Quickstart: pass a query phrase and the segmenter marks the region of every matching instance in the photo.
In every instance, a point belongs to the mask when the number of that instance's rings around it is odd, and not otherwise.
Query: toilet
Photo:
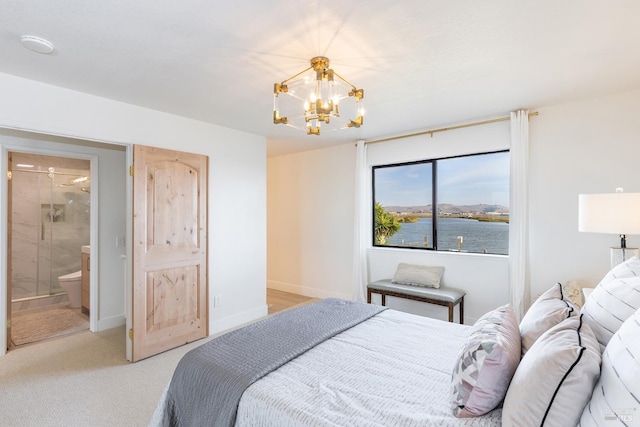
[[[70,303],[70,308],[81,308],[81,270],[58,277],[58,281],[63,290],[65,291],[68,296]]]

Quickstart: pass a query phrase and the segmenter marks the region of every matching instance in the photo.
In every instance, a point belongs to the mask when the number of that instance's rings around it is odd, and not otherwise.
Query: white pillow
[[[440,284],[440,280],[444,271],[444,267],[440,266],[432,266],[416,265],[404,263],[400,263],[392,280],[392,283],[421,286],[428,287],[439,288]]]
[[[640,307],[640,261],[637,257],[632,258],[614,267],[599,283],[587,299],[581,311],[595,334],[603,349],[625,320],[635,313]]]
[[[473,326],[469,335],[460,351],[452,374],[451,401],[453,413],[456,417],[472,417],[485,414],[497,407],[503,400],[512,377],[520,361],[521,343],[517,320],[511,305],[507,304],[491,311],[482,316]]]
[[[584,303],[583,292],[581,288],[577,284],[575,281],[570,281],[568,282],[562,283],[562,287],[563,299],[569,301],[575,305],[578,309],[581,308]]]
[[[640,405],[637,401],[640,397],[640,309],[635,314],[626,320],[607,345],[603,355],[602,362],[601,375],[595,387],[591,400],[585,408],[580,419],[580,426],[587,427],[598,426],[609,427],[621,425],[635,426],[640,425]]]
[[[552,427],[577,426],[584,407],[591,398],[592,391],[600,373],[601,356],[598,343],[589,326],[581,316],[574,316],[566,319],[543,334],[523,357],[513,377],[505,398],[502,414],[502,427],[516,426],[521,427],[539,426]]]
[[[571,303],[564,299],[561,283],[557,283],[546,291],[534,302],[520,322],[520,332],[522,340],[522,355],[524,355],[539,337],[552,327],[560,323],[569,317],[577,315],[577,308]]]
[[[612,268],[604,277],[601,281],[601,283],[611,280],[611,279],[636,277],[640,276],[640,260],[634,256]]]

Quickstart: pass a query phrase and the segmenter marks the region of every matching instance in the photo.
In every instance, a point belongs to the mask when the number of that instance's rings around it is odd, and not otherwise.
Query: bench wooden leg
[[[464,297],[463,295],[457,303],[451,302],[446,302],[439,300],[404,295],[400,293],[391,293],[391,296],[399,298],[404,298],[412,300],[421,301],[427,303],[436,304],[442,306],[447,306],[448,310],[448,321],[452,323],[454,322],[454,313],[455,305],[459,303],[459,323],[464,325]],[[379,293],[381,297],[381,305],[386,306],[386,295],[385,291],[382,291],[367,289],[367,303],[371,303],[372,297],[372,293]]]
[[[369,288],[367,291],[367,303],[371,303],[372,296],[372,292]],[[384,306],[385,306],[386,302],[386,296],[384,293],[380,293],[381,297],[381,305]]]

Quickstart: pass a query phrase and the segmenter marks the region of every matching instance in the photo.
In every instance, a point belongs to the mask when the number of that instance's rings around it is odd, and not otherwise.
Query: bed
[[[174,386],[181,362],[157,407],[150,425],[320,426],[569,426],[640,425],[640,407],[636,397],[640,393],[640,261],[632,266],[638,276],[620,281],[615,274],[599,284],[581,310],[562,294],[562,285],[556,284],[537,299],[520,323],[513,323],[511,306],[507,305],[492,310],[471,326],[446,322],[379,307],[347,327],[334,331],[298,353],[287,350],[287,360],[281,363],[270,360],[255,381],[251,379],[238,395],[237,403],[224,402],[225,410],[231,409],[231,418],[223,420],[211,413],[198,414],[216,397],[228,394],[208,388],[219,382],[229,382],[225,373],[220,381],[208,375],[199,375],[204,368],[187,361],[193,375],[178,388]],[[297,341],[306,325],[318,323],[318,309],[325,304],[372,306],[367,304],[328,299],[283,313],[256,323],[260,329],[279,322],[295,332],[290,341],[277,330],[277,342]],[[260,360],[265,347],[263,342],[250,353],[236,354],[236,360]],[[628,310],[622,315],[618,308],[607,310],[612,295],[624,300]],[[187,410],[174,412],[176,395],[187,403]],[[224,334],[203,346],[225,347]],[[190,393],[195,392],[203,400],[193,401]],[[242,337],[242,329],[231,333]],[[327,318],[337,317],[327,312]]]
[[[497,409],[479,418],[457,418],[453,416],[450,401],[450,387],[453,364],[470,327],[413,315],[388,309],[306,352],[249,387],[242,398],[238,410],[237,426],[267,425],[264,420],[277,420],[273,425],[284,426],[323,426],[327,425],[350,426],[426,426],[430,425],[469,426],[500,426],[501,410]]]

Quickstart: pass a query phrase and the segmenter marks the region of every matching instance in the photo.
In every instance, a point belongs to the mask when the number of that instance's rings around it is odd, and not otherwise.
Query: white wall
[[[349,144],[291,155],[269,158],[267,168],[268,196],[267,200],[268,234],[268,287],[276,289],[321,298],[330,297],[351,298],[352,292],[351,279],[353,252],[354,180],[355,146]]]
[[[279,289],[311,296],[351,298],[353,294],[352,276],[354,213],[355,145],[340,146],[268,159],[268,286]],[[505,256],[465,254],[386,248],[372,248],[368,250],[369,281],[392,277],[399,261],[445,266],[444,285],[466,289],[465,317],[469,323],[499,303],[508,303],[508,262]],[[369,166],[503,149],[509,146],[509,122],[500,122],[494,124],[423,136],[367,145]],[[387,305],[409,312],[447,319],[447,309],[401,299],[389,298]]]
[[[610,193],[620,186],[627,192],[640,192],[639,162],[640,158],[640,91],[634,91],[540,109],[539,116],[530,120],[531,155],[530,220],[530,260],[532,296],[536,296],[557,281],[576,280],[581,287],[594,287],[609,269],[609,246],[619,246],[619,238],[615,235],[584,233],[578,232],[578,193]],[[628,236],[627,243],[629,247],[639,247],[640,236]]]
[[[214,333],[266,315],[266,169],[266,141],[263,137],[172,115],[0,73],[0,91],[3,95],[3,101],[0,105],[0,127],[29,130],[36,132],[111,143],[138,144],[205,154],[209,156],[209,186],[210,190],[209,229],[209,332]],[[0,329],[4,331],[6,292],[0,288]],[[0,262],[6,262],[5,245],[0,250]],[[213,296],[219,296],[220,306],[213,307]]]
[[[536,109],[540,115],[530,118],[530,235],[529,256],[531,291],[533,298],[558,281],[576,280],[581,287],[595,286],[609,268],[609,247],[620,243],[616,236],[577,232],[577,202],[579,193],[613,192],[616,187],[623,187],[628,192],[640,192],[638,173],[640,122],[640,90],[557,106]],[[350,145],[268,159],[268,285],[308,295],[351,297],[352,247],[355,149]],[[441,253],[385,248],[371,248],[368,254],[370,281],[391,276],[398,262],[402,261],[445,266],[443,284],[467,290],[465,310],[466,323],[471,323],[488,310],[509,301],[507,257],[476,254]],[[418,137],[368,145],[369,165],[390,163],[509,148],[509,121]],[[390,299],[390,307],[446,319],[446,310],[411,301]],[[331,221],[307,221],[313,206],[329,204],[345,207],[338,220],[335,212]],[[301,237],[331,235],[340,242],[337,248],[312,245]],[[638,247],[640,236],[629,236],[627,245]]]

